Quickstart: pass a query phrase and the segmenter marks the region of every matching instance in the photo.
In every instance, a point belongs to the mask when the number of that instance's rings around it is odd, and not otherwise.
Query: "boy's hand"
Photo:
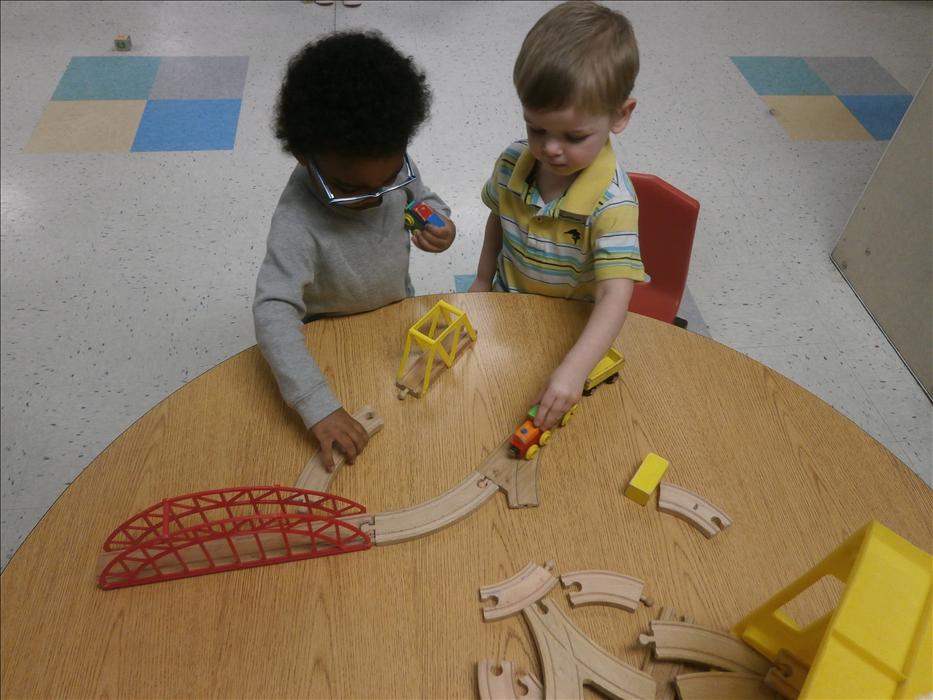
[[[477,277],[471,285],[468,290],[468,292],[488,292],[492,290],[492,285],[491,281],[487,280],[482,280]]]
[[[579,377],[576,371],[561,366],[552,374],[544,390],[536,402],[539,406],[534,422],[537,427],[546,430],[552,428],[574,404],[581,399],[585,376]]]
[[[411,239],[418,248],[427,252],[438,253],[444,251],[452,245],[456,235],[456,228],[454,223],[448,218],[442,214],[435,212],[445,221],[445,226],[440,228],[427,224],[423,230],[414,232]]]
[[[334,471],[333,446],[335,442],[345,455],[349,464],[353,464],[355,459],[367,444],[369,437],[364,427],[342,408],[340,408],[312,426],[311,431],[320,444],[323,464],[328,471]]]

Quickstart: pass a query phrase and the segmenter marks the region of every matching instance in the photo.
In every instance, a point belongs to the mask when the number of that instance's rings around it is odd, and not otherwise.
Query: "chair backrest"
[[[630,307],[631,311],[669,322],[673,322],[680,305],[686,283],[700,203],[655,175],[628,173],[639,200],[639,242],[642,259],[652,282],[636,284]]]

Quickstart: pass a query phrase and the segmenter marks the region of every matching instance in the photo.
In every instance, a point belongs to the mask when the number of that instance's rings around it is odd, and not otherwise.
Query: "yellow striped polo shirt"
[[[499,157],[493,174],[482,190],[482,200],[500,219],[503,231],[503,243],[497,262],[496,289],[503,291],[535,293],[554,297],[593,300],[598,281],[619,278],[643,281],[648,279],[640,256],[638,238],[638,203],[634,189],[627,175],[617,163],[611,143],[607,142],[592,164],[582,171],[564,194],[548,203],[544,202],[535,184],[535,160],[525,140],[511,143]]]

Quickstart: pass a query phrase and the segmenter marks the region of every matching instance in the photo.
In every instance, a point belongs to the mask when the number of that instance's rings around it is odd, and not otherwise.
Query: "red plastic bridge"
[[[161,501],[122,524],[105,541],[98,583],[103,590],[363,550],[372,547],[372,540],[356,525],[341,518],[366,513],[365,506],[329,493],[282,486],[252,486],[199,492]]]

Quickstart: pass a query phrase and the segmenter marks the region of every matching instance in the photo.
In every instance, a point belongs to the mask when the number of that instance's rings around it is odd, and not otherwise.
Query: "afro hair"
[[[432,96],[424,73],[418,69],[411,57],[403,56],[378,32],[341,32],[332,34],[307,45],[290,60],[276,108],[275,133],[286,151],[299,158],[325,153],[348,157],[380,157],[404,151],[418,128],[428,116]]]

